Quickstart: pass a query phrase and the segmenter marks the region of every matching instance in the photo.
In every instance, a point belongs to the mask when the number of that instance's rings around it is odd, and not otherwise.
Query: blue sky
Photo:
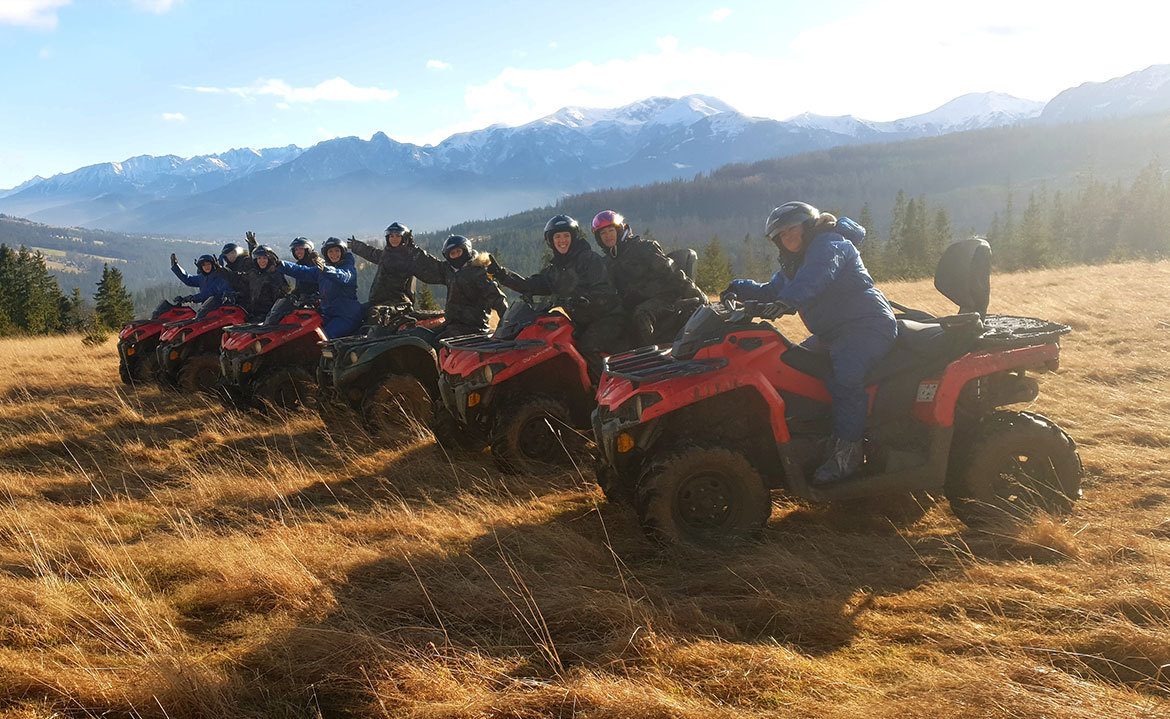
[[[965,92],[997,90],[1042,101],[1081,81],[1106,79],[1170,59],[1162,31],[1170,17],[1169,4],[1116,0],[1107,6],[1064,0],[995,0],[957,4],[922,0],[787,2],[708,1],[551,3],[547,2],[316,2],[284,0],[0,0],[0,189],[30,178],[139,154],[202,154],[242,146],[309,145],[326,138],[384,131],[394,139],[425,142],[496,122],[519,124],[568,105],[613,106],[651,95],[711,94],[750,114],[779,118],[805,111],[887,120],[923,112]]]

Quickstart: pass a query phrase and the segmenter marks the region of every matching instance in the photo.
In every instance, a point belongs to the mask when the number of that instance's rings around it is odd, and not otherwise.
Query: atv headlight
[[[494,377],[498,372],[506,367],[506,363],[493,363],[479,368],[472,373],[469,379],[472,383],[486,385],[491,383]]]
[[[648,408],[659,402],[663,399],[659,393],[655,392],[644,392],[636,395],[619,406],[614,414],[623,422],[640,422],[644,411]]]

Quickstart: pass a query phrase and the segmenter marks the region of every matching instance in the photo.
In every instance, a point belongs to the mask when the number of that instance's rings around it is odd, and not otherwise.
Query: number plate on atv
[[[934,401],[938,387],[938,383],[930,382],[932,383],[923,383],[918,386],[917,395],[917,402],[928,403]]]

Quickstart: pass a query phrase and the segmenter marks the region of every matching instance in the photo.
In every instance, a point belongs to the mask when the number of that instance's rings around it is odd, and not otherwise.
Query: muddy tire
[[[221,375],[220,362],[218,354],[200,354],[189,357],[178,372],[178,387],[185,393],[200,393],[215,396],[218,392],[218,386]]]
[[[571,466],[585,443],[572,426],[570,411],[563,402],[549,397],[536,395],[501,407],[493,422],[490,443],[493,460],[504,471],[515,473],[534,473],[550,465]]]
[[[132,373],[125,360],[120,360],[119,365],[119,376],[122,383],[128,385],[134,384],[134,380]]]
[[[290,411],[306,408],[315,389],[314,380],[310,373],[300,367],[289,367],[275,370],[258,380],[254,392],[257,403],[264,409]]]
[[[607,501],[614,504],[634,505],[637,482],[623,476],[615,469],[599,457],[594,464],[594,472],[596,481]]]
[[[1073,440],[1052,421],[1036,413],[998,411],[983,419],[968,442],[952,457],[946,487],[946,496],[956,516],[970,527],[984,527],[1025,522],[1040,513],[1063,514],[1071,510],[1073,504],[1081,495],[1082,465]]]
[[[371,435],[395,440],[420,437],[432,412],[432,400],[425,387],[414,376],[401,374],[390,374],[368,393],[362,401],[362,415],[366,429]]]
[[[455,416],[447,409],[437,404],[428,425],[437,443],[448,451],[466,451],[471,452],[482,450],[485,444],[476,432],[463,426]]]
[[[772,512],[771,495],[759,473],[742,454],[722,448],[692,447],[649,462],[638,481],[636,507],[641,526],[652,538],[665,543],[689,543],[718,546],[753,536],[763,528]]]

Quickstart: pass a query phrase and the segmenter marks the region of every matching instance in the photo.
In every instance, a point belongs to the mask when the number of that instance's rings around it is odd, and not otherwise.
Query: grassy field
[[[1138,718],[1170,715],[1170,302],[1170,263],[1067,269],[994,278],[992,311],[1040,316],[1071,324],[1059,373],[1041,377],[1041,397],[1029,408],[1054,418],[1078,441],[1087,472],[1084,499],[1067,519],[1042,521],[1012,537],[965,530],[941,501],[911,525],[779,499],[763,541],[732,553],[659,549],[642,537],[630,510],[608,505],[586,475],[504,478],[482,459],[449,457],[428,440],[381,448],[350,427],[327,432],[316,416],[296,415],[279,421],[232,415],[204,402],[118,385],[113,343],[86,349],[76,337],[0,341],[0,606],[0,716],[301,717],[917,717]],[[887,286],[887,294],[903,303],[947,309],[927,282]]]

